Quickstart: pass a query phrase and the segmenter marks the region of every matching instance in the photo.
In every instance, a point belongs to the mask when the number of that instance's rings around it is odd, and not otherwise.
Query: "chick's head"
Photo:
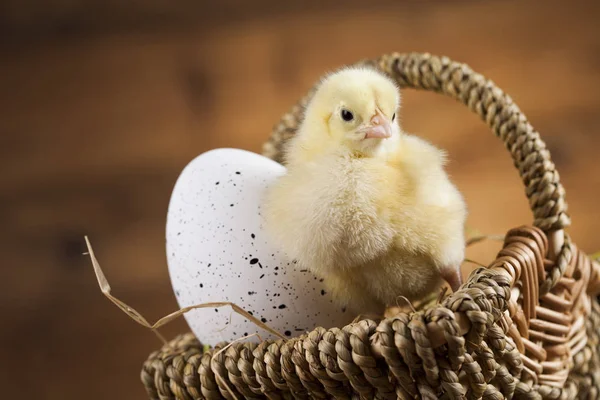
[[[321,83],[308,106],[306,111],[305,124],[309,124],[309,129],[305,129],[303,134],[313,135],[312,139],[327,142],[331,145],[345,145],[349,150],[371,155],[379,148],[386,145],[391,139],[400,135],[400,130],[396,116],[400,100],[399,90],[393,81],[383,74],[374,70],[365,68],[346,68],[327,76]]]

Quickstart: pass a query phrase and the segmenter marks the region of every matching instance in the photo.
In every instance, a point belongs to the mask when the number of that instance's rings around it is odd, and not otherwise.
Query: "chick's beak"
[[[375,114],[371,119],[369,125],[361,130],[365,135],[365,139],[372,138],[378,138],[383,139],[388,138],[392,136],[392,128],[390,120],[378,109]]]

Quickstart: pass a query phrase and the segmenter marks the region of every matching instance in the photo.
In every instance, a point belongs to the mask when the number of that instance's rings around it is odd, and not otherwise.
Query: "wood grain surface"
[[[599,3],[588,1],[421,1],[282,2],[229,0],[225,3],[148,1],[142,2],[53,0],[48,2],[11,0],[0,6],[0,250],[2,262],[0,379],[3,399],[145,399],[138,372],[147,355],[160,345],[155,336],[134,323],[100,294],[84,248],[83,235],[89,235],[115,294],[153,321],[177,308],[169,282],[164,251],[164,228],[169,195],[181,169],[196,155],[216,147],[236,147],[259,152],[274,122],[325,72],[343,64],[389,52],[427,51],[465,62],[508,92],[547,141],[564,183],[573,221],[570,235],[587,252],[599,251],[600,196],[600,64]],[[520,182],[507,152],[482,122],[461,105],[441,96],[405,91],[400,118],[405,130],[425,137],[450,152],[450,173],[465,195],[470,208],[469,225],[485,233],[499,233],[532,220]],[[486,242],[469,250],[469,257],[487,264],[500,246]],[[181,320],[163,330],[168,337],[188,329]]]

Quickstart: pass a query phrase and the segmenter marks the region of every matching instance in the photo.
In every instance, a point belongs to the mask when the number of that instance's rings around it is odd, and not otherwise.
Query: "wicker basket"
[[[600,265],[578,250],[563,230],[569,225],[563,188],[544,142],[512,100],[491,82],[462,64],[426,54],[391,54],[372,61],[359,62],[381,69],[397,81],[400,86],[424,89],[446,94],[460,101],[480,116],[506,145],[522,178],[534,217],[533,226],[525,226],[508,231],[502,250],[489,267],[474,270],[459,291],[424,310],[378,321],[364,320],[344,327],[326,330],[319,328],[299,338],[256,343],[236,343],[214,357],[220,346],[204,353],[202,344],[190,334],[183,335],[150,356],[143,366],[141,377],[151,399],[331,398],[390,399],[428,398],[469,399],[594,399],[600,396],[600,366],[599,351],[600,307],[596,297],[600,290]],[[264,148],[264,154],[280,162],[282,145],[293,135],[311,91],[275,128]]]

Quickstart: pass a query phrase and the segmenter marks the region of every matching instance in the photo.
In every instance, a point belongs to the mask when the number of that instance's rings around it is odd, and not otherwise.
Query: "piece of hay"
[[[468,247],[477,243],[487,240],[504,241],[505,237],[504,235],[474,235],[476,236],[472,236],[466,240],[466,247]]]
[[[487,266],[477,261],[467,258],[466,258],[462,261],[464,262],[474,264],[481,267],[486,268],[487,268]]]
[[[141,325],[153,331],[160,340],[167,346],[168,342],[157,329],[190,311],[195,309],[206,308],[216,308],[228,306],[232,308],[233,311],[247,319],[259,327],[280,338],[286,340],[285,336],[270,327],[237,305],[231,302],[213,302],[200,304],[186,307],[161,318],[152,325],[137,311],[112,295],[110,286],[96,258],[90,242],[86,235],[85,239],[89,254],[100,289],[105,296],[131,318]]]
[[[213,354],[211,358],[211,368],[212,366],[212,361],[220,354],[226,350],[231,346],[236,343],[249,338],[253,337],[257,337],[262,343],[262,339],[258,333],[254,333],[246,336],[241,337],[229,343],[221,349]],[[229,385],[217,374],[215,374],[215,378],[223,384],[230,395],[236,400],[238,400],[238,398],[233,391]]]

